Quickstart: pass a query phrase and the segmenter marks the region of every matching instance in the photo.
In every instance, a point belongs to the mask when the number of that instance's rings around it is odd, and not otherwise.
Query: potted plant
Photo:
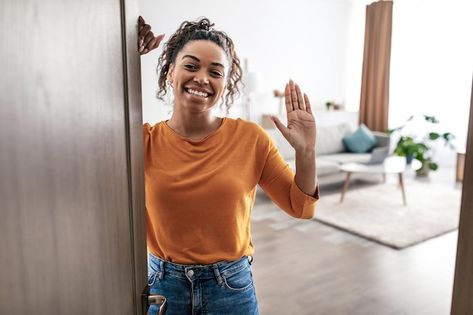
[[[405,156],[407,164],[410,164],[413,159],[417,160],[421,163],[422,167],[416,171],[417,175],[422,176],[427,176],[429,171],[429,170],[436,171],[439,166],[433,159],[433,154],[432,147],[433,143],[443,138],[445,144],[450,146],[453,150],[454,147],[451,141],[455,138],[450,132],[440,133],[434,131],[430,131],[420,137],[416,137],[411,134],[405,135],[401,133],[406,126],[415,116],[411,116],[404,125],[388,130],[388,134],[392,134],[398,132],[401,134],[394,150],[394,153],[399,156]],[[439,123],[438,119],[434,116],[423,115],[424,120],[428,123],[433,124],[437,124]]]
[[[333,101],[327,101],[325,104],[327,111],[335,110],[333,111],[343,110],[344,108],[344,107],[343,103],[337,103]]]

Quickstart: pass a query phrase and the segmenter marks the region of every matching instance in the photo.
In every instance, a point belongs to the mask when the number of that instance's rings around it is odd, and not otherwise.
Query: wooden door
[[[136,49],[136,0],[66,1],[56,0],[0,1],[0,210],[0,314],[138,314],[143,313],[140,296],[146,282],[146,255],[143,196],[142,130],[139,59]]]

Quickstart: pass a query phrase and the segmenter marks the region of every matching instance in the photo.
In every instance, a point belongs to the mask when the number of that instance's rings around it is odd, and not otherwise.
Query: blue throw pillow
[[[356,153],[365,153],[370,151],[377,143],[376,137],[373,134],[364,124],[361,124],[353,134],[346,136],[342,139],[344,144],[348,151]]]

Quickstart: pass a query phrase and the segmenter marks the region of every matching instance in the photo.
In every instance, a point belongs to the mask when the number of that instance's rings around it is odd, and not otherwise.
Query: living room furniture
[[[406,169],[411,168],[415,170],[422,166],[420,162],[414,159],[411,164],[407,166],[405,157],[393,156],[387,158],[386,158],[384,162],[379,164],[371,164],[351,163],[343,164],[340,169],[347,174],[346,176],[343,188],[341,193],[340,202],[343,202],[345,194],[348,189],[349,184],[350,180],[352,174],[356,173],[373,174],[379,174],[383,176],[384,182],[386,178],[386,174],[397,174],[399,183],[401,190],[404,205],[407,205],[403,175]]]
[[[338,183],[342,183],[345,177],[345,173],[341,170],[341,166],[346,163],[361,162],[366,162],[370,160],[372,152],[379,149],[385,148],[390,146],[390,136],[380,132],[373,132],[378,142],[371,152],[363,153],[356,153],[348,152],[343,143],[342,138],[350,134],[357,128],[351,124],[343,123],[341,124],[325,126],[318,124],[317,130],[316,153],[316,167],[318,182],[320,186],[328,185]],[[268,134],[273,139],[281,154],[291,168],[295,171],[295,151],[277,129],[267,129]]]

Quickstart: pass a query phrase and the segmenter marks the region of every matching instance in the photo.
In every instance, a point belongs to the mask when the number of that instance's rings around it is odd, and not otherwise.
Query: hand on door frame
[[[157,48],[160,44],[164,38],[165,34],[161,34],[155,37],[153,33],[149,24],[146,24],[142,16],[139,16],[138,21],[138,52],[142,55],[146,54],[151,51]]]

